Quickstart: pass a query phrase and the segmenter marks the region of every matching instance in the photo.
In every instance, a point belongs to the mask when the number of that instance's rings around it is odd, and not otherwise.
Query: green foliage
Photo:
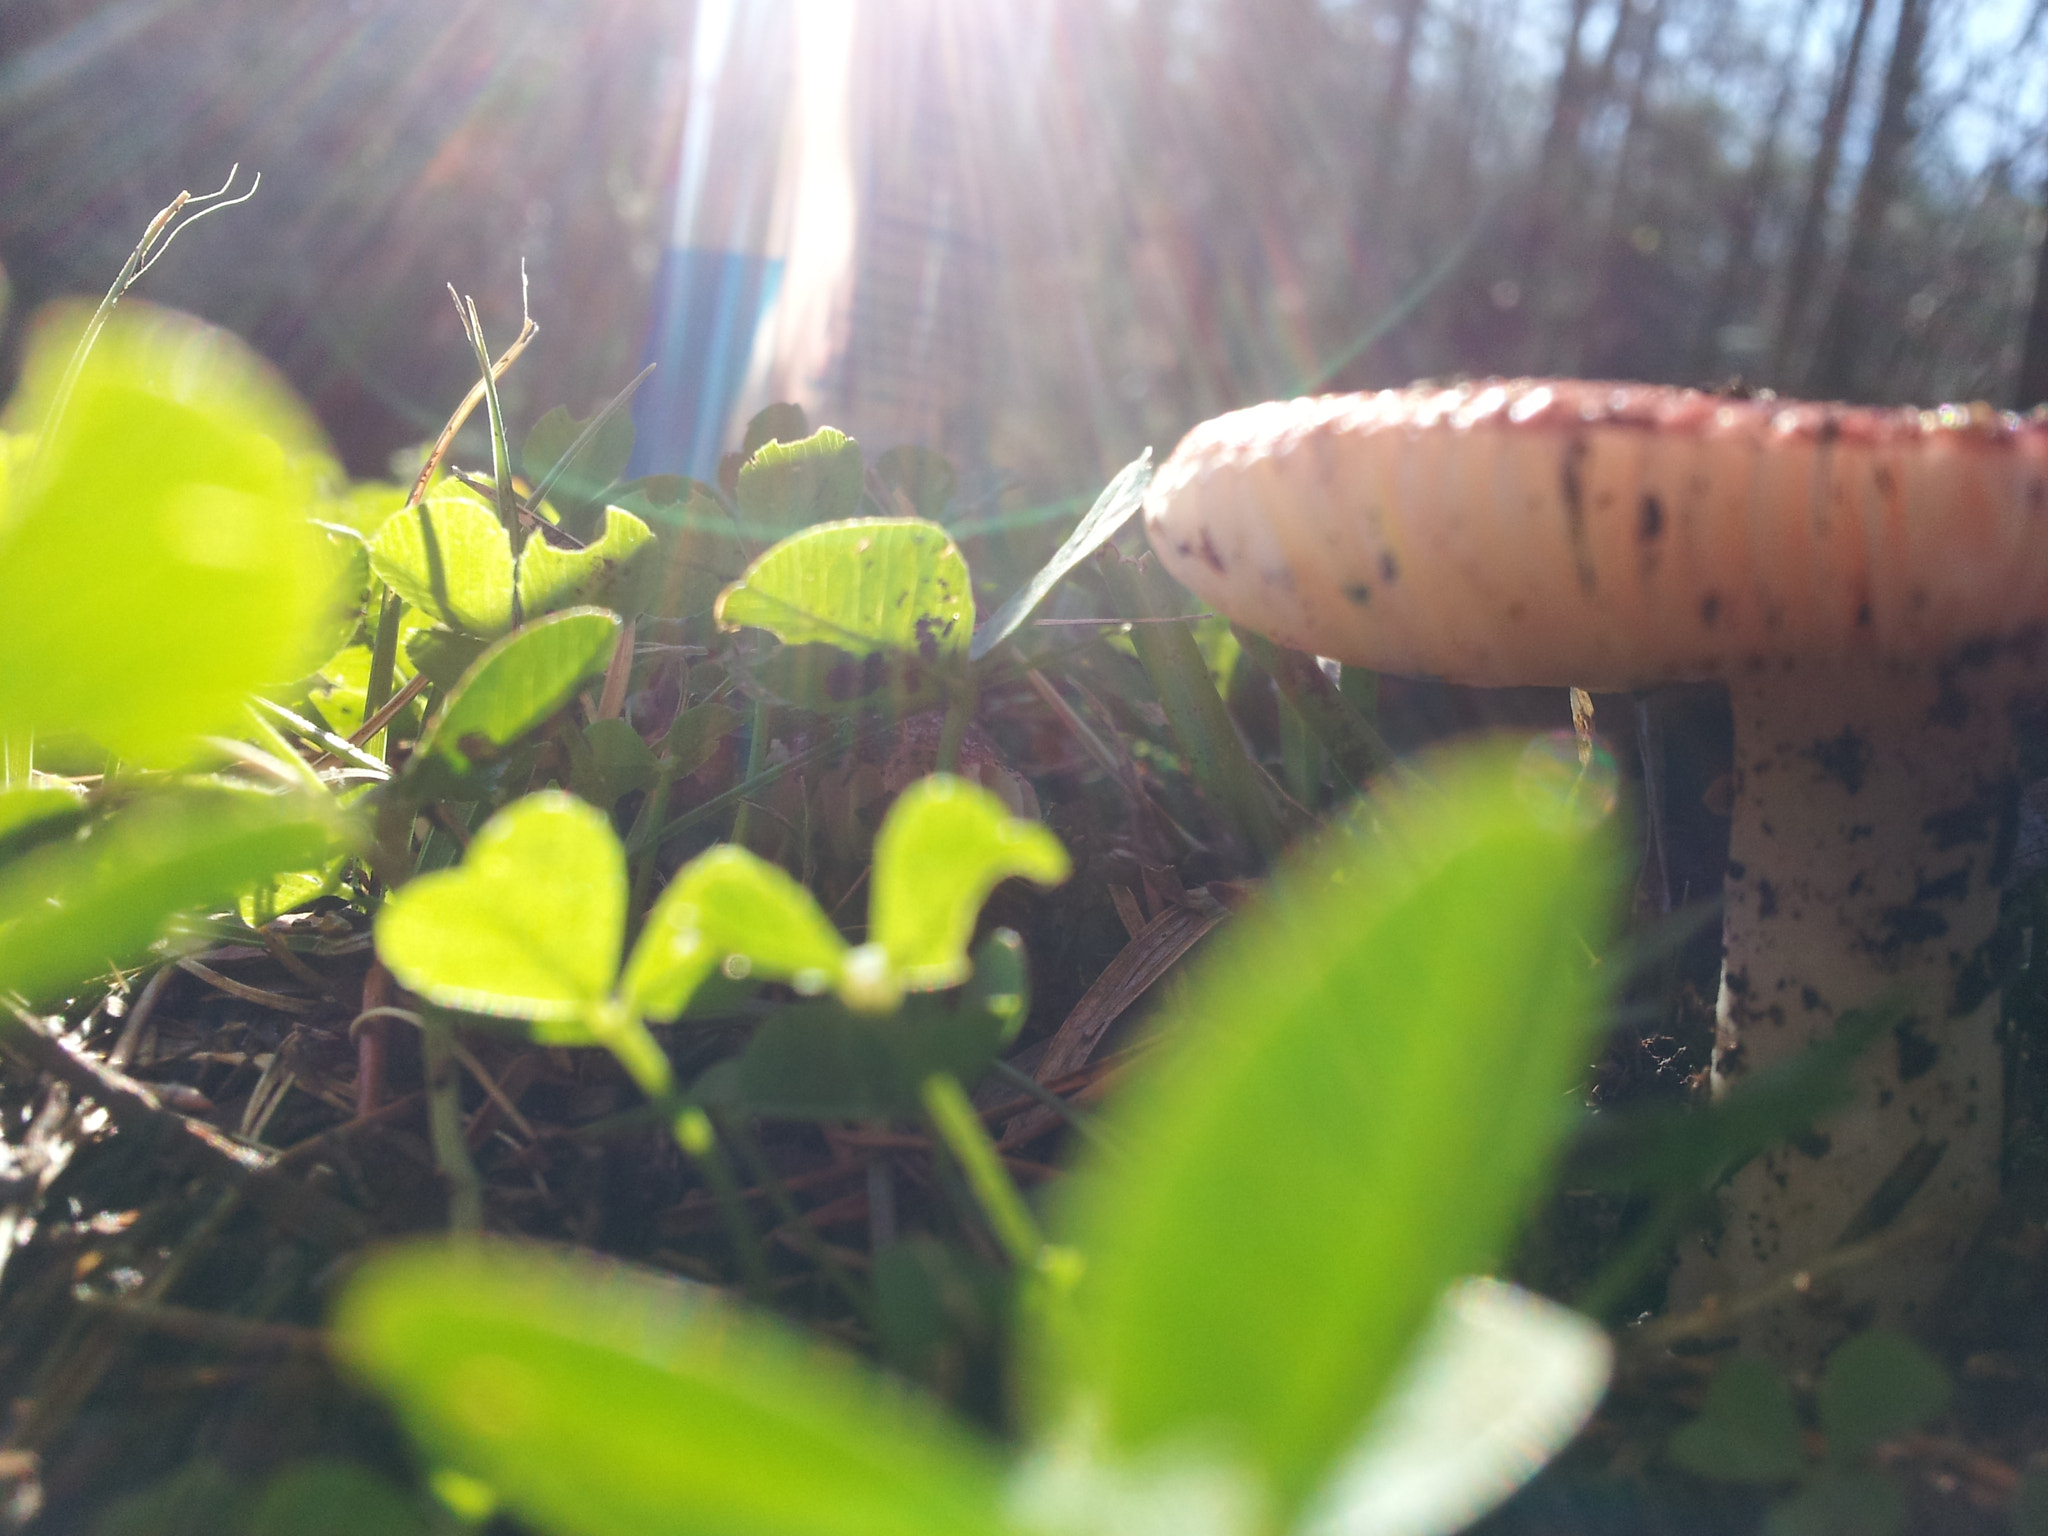
[[[330,1460],[307,1460],[288,1465],[268,1482],[257,1497],[247,1525],[247,1536],[427,1536],[431,1528],[417,1500],[378,1476],[353,1463]]]
[[[687,1001],[687,991],[678,995],[679,972],[670,957],[696,955],[705,967],[722,966],[736,978],[791,982],[803,993],[816,993],[840,981],[848,946],[807,889],[779,868],[738,847],[726,844],[707,851],[678,872],[649,914],[639,949],[624,978],[627,1003],[654,1019],[672,1019]]]
[[[570,701],[579,685],[606,666],[619,637],[620,622],[616,615],[597,609],[576,609],[525,625],[489,647],[469,666],[443,706],[428,723],[414,756],[418,762],[440,759],[457,774],[497,756],[512,743],[538,727]]]
[[[294,679],[318,664],[321,633],[344,598],[346,552],[310,520],[325,465],[289,398],[251,354],[218,331],[144,311],[121,310],[86,361],[64,415],[44,433],[38,451],[9,477],[0,523],[0,736],[20,748],[34,739],[76,732],[133,762],[173,765],[191,758],[196,736],[235,729],[248,693]],[[31,402],[53,358],[30,358],[23,397]]]
[[[754,458],[761,448],[771,443],[795,444],[811,436],[811,429],[807,415],[801,406],[792,402],[775,402],[766,406],[752,417],[744,430],[739,456],[742,463]]]
[[[694,772],[724,738],[739,728],[742,719],[737,712],[722,704],[708,703],[680,713],[664,739],[663,749],[678,765],[678,772]]]
[[[72,819],[81,814],[82,804],[80,795],[67,788],[48,786],[0,791],[0,847],[6,847],[38,829],[54,823]]]
[[[1904,1529],[1908,1511],[1896,1480],[1880,1472],[1867,1470],[1818,1471],[1795,1492],[1772,1506],[1765,1519],[1765,1536],[1891,1536]]]
[[[1869,1330],[1848,1340],[1832,1354],[1817,1391],[1817,1411],[1831,1461],[1851,1465],[1870,1455],[1880,1443],[1920,1427],[1946,1410],[1950,1391],[1949,1375],[1937,1360],[1907,1338],[1886,1330]]]
[[[632,726],[621,719],[600,719],[568,738],[573,764],[572,791],[598,807],[609,808],[627,794],[649,788],[661,772],[661,760]]]
[[[635,437],[631,415],[618,409],[605,416],[578,449],[577,441],[596,420],[578,420],[559,406],[543,415],[529,430],[521,452],[521,468],[529,481],[536,484],[552,479],[547,498],[569,528],[584,528],[604,501],[605,493],[619,480],[631,458]]]
[[[910,998],[891,1016],[854,1012],[834,1002],[821,1002],[781,1009],[756,1031],[729,1072],[722,1063],[698,1082],[697,1093],[761,1116],[819,1120],[884,1118],[916,1115],[922,1083],[937,1072],[967,1083],[981,1079],[1001,1047],[1014,1037],[1028,1006],[1028,979],[1020,937],[998,928],[975,952],[970,983],[954,1006],[929,997]]]
[[[94,819],[74,837],[45,844],[0,867],[0,988],[36,1001],[49,1000],[80,980],[141,959],[178,914],[198,908],[231,905],[242,892],[283,870],[322,865],[341,847],[342,826],[330,803],[312,796],[282,796],[216,784],[197,783],[165,791]]]
[[[448,628],[484,638],[503,634],[512,627],[516,589],[520,611],[529,618],[564,606],[622,598],[631,569],[653,544],[653,533],[641,519],[621,509],[606,507],[599,535],[582,547],[561,546],[542,530],[528,535],[515,563],[512,538],[493,509],[468,487],[460,485],[437,487],[416,508],[388,517],[370,544],[373,571],[406,601]]]
[[[348,861],[344,853],[315,868],[277,872],[242,891],[236,899],[235,908],[244,923],[253,929],[263,927],[280,915],[293,911],[338,888]]]
[[[530,617],[574,604],[598,603],[635,613],[640,608],[633,579],[644,556],[652,552],[655,536],[643,521],[617,507],[605,507],[598,535],[580,549],[557,546],[545,532],[536,531],[522,548],[518,566],[518,588],[523,614]]]
[[[109,1508],[98,1526],[98,1536],[213,1536],[236,1529],[248,1515],[248,1495],[217,1461],[202,1458],[190,1461],[170,1475],[122,1499]]]
[[[1598,1326],[1567,1310],[1497,1281],[1467,1280],[1448,1290],[1381,1405],[1314,1503],[1304,1526],[1311,1531],[1371,1532],[1376,1536],[1412,1536],[1460,1529],[1504,1488],[1514,1488],[1533,1476],[1603,1393],[1612,1351]]]
[[[337,493],[322,497],[315,510],[315,519],[330,526],[348,529],[367,545],[387,520],[404,506],[407,496],[405,488],[381,482],[359,482]]]
[[[373,572],[407,602],[448,627],[487,637],[504,633],[512,625],[514,573],[511,537],[492,508],[466,486],[445,484],[431,491],[416,507],[389,517],[370,544]]]
[[[1071,860],[1056,838],[1040,825],[1009,816],[992,795],[956,778],[935,776],[906,789],[877,839],[870,905],[870,942],[879,946],[909,990],[927,990],[957,985],[967,974],[966,948],[976,917],[996,883],[1020,875],[1045,888],[1063,883],[1071,872]]]
[[[972,638],[970,655],[978,661],[1018,630],[1058,584],[1109,541],[1139,511],[1152,474],[1149,450],[1114,476],[1053,557],[995,612]]]
[[[1566,1090],[1582,1069],[1600,1015],[1601,983],[1590,956],[1609,922],[1613,849],[1538,820],[1497,765],[1447,764],[1435,790],[1372,803],[1376,827],[1364,850],[1339,843],[1276,884],[1266,909],[1241,921],[1222,955],[1198,972],[1175,1052],[1118,1103],[1117,1140],[1130,1150],[1114,1167],[1080,1171],[1060,1192],[1061,1228],[1091,1259],[1055,1353],[1035,1361],[1033,1397],[1043,1423],[1089,1423],[1109,1454],[1168,1454],[1198,1442],[1264,1478],[1284,1508],[1298,1507],[1367,1415],[1448,1282],[1496,1263],[1521,1210],[1570,1124]],[[1245,1307],[1244,1297],[1286,1294],[1285,1307]]]
[[[722,593],[715,612],[722,627],[760,627],[790,645],[826,644],[858,657],[893,651],[934,664],[964,656],[973,627],[973,601],[967,568],[957,547],[941,527],[917,519],[865,519],[818,526],[785,539],[752,563],[740,580]]]
[[[474,838],[460,867],[420,877],[387,900],[378,917],[375,937],[381,958],[407,986],[436,1003],[476,1013],[533,1020],[538,1038],[586,1044],[582,1022],[605,998],[619,963],[625,916],[624,854],[601,812],[566,794],[546,792],[521,799],[492,819]]]
[[[1010,815],[988,790],[939,774],[897,795],[874,838],[866,941],[849,943],[807,883],[738,844],[712,845],[659,885],[669,795],[748,715],[735,705],[794,697],[821,716],[942,697],[948,761],[967,725],[978,662],[1133,512],[1148,461],[1131,466],[1053,560],[975,639],[970,573],[959,548],[928,518],[956,491],[950,465],[921,450],[895,450],[877,465],[876,498],[922,515],[845,521],[866,498],[859,446],[779,410],[750,428],[735,520],[711,489],[686,482],[615,488],[631,432],[543,418],[525,446],[581,547],[513,519],[501,415],[491,397],[496,501],[444,480],[415,508],[393,486],[336,490],[333,467],[289,407],[237,377],[208,395],[207,374],[117,336],[39,452],[8,449],[0,585],[37,622],[71,617],[58,579],[128,591],[91,564],[134,565],[134,630],[86,647],[60,688],[0,671],[0,744],[28,752],[54,730],[129,756],[85,796],[37,785],[0,794],[0,990],[53,1001],[86,977],[145,958],[184,913],[234,912],[261,926],[293,906],[335,892],[374,914],[376,950],[395,978],[425,1003],[429,1040],[448,1038],[438,1008],[512,1021],[534,1042],[608,1049],[664,1115],[728,1210],[745,1270],[746,1218],[719,1137],[748,1116],[922,1120],[943,1145],[955,1187],[1010,1259],[1024,1318],[1017,1414],[1027,1454],[1008,1469],[930,1406],[721,1299],[632,1272],[497,1246],[415,1249],[371,1265],[343,1301],[339,1347],[387,1389],[468,1510],[508,1507],[551,1530],[1122,1532],[1146,1524],[1254,1536],[1365,1521],[1377,1532],[1444,1530],[1528,1473],[1579,1422],[1605,1375],[1605,1343],[1581,1321],[1505,1288],[1458,1278],[1496,1262],[1563,1124],[1596,1013],[1611,850],[1533,812],[1498,763],[1446,765],[1431,793],[1396,797],[1284,874],[1196,979],[1177,991],[1175,1027],[1130,1100],[1084,1125],[1102,1151],[1061,1191],[1048,1244],[963,1087],[987,1072],[1026,1014],[1029,972],[1021,939],[1001,929],[970,946],[992,888],[1012,876],[1051,886],[1069,877],[1066,849],[1037,822]],[[229,1530],[318,1530],[344,1522],[412,1536],[436,1523],[404,1495],[348,1465],[315,1463],[192,1498]],[[764,1015],[738,1047],[681,1094],[651,1027],[684,1017],[701,991]],[[903,1297],[957,1265],[930,1266],[909,1246],[885,1333],[936,1371],[947,1354],[905,1318]],[[979,1330],[991,1362],[1005,1300],[994,1268],[943,1302]],[[782,643],[704,645],[710,583],[729,579],[751,538],[788,534],[731,581],[710,616]],[[428,1098],[436,1158],[458,1180],[465,1169],[453,1087]],[[133,763],[182,762],[202,735],[235,767],[218,782],[165,778]],[[567,717],[578,695],[616,659],[626,718]],[[817,843],[865,848],[876,789],[833,789],[852,810]],[[186,668],[176,625],[197,626],[220,665]],[[357,742],[366,715],[406,690],[412,710]],[[1151,659],[1207,686],[1191,642]],[[83,506],[108,506],[109,540],[80,542]],[[641,618],[641,655],[614,658],[625,618]],[[342,806],[360,795],[375,827],[359,842]],[[754,707],[758,760],[781,713]],[[807,877],[815,806],[800,786]],[[250,692],[291,685],[251,719]]]
[[[1674,1463],[1707,1478],[1782,1488],[1795,1485],[1772,1503],[1766,1521],[1767,1536],[1886,1536],[1904,1528],[1906,1507],[1894,1473],[1869,1465],[1879,1445],[1918,1428],[1945,1411],[1950,1391],[1948,1372],[1920,1346],[1889,1330],[1872,1329],[1846,1340],[1828,1358],[1813,1398],[1825,1456],[1811,1457],[1790,1385],[1780,1374],[1756,1360],[1738,1356],[1720,1366],[1699,1415],[1673,1435],[1667,1451]]]
[[[896,866],[905,856],[932,859],[931,916],[907,909],[891,921],[915,950],[849,946],[807,890],[776,866],[735,845],[717,845],[681,868],[653,905],[621,973],[627,895],[625,851],[603,815],[587,803],[556,791],[526,796],[497,814],[474,838],[460,866],[422,876],[388,898],[377,919],[377,946],[386,965],[409,989],[442,1006],[529,1022],[534,1038],[557,1044],[601,1045],[619,1052],[645,1088],[667,1081],[642,1020],[673,1021],[712,970],[759,982],[785,982],[808,994],[835,988],[852,1008],[887,1010],[910,988],[945,986],[964,977],[973,914],[997,881],[1010,873],[1065,877],[1064,857],[1041,829],[1016,830],[986,790],[942,781],[898,798],[877,844],[877,887],[904,885],[912,877]],[[942,842],[925,829],[979,827],[980,839]],[[961,952],[944,951],[945,935]]]
[[[1802,1429],[1789,1387],[1782,1375],[1760,1361],[1738,1356],[1725,1362],[1715,1376],[1700,1414],[1672,1436],[1668,1452],[1676,1463],[1700,1475],[1742,1483],[1777,1484],[1798,1476],[1807,1466]]]
[[[488,1483],[521,1515],[549,1530],[594,1536],[663,1532],[684,1536],[965,1536],[1003,1532],[1002,1487],[993,1456],[921,1401],[758,1315],[738,1310],[707,1288],[534,1249],[482,1243],[462,1246],[417,1245],[371,1265],[345,1295],[333,1325],[346,1364],[386,1391],[431,1454]]]
[[[1591,1041],[1600,1008],[1596,945],[1612,898],[1614,851],[1531,810],[1497,762],[1443,766],[1432,787],[1376,803],[1368,831],[1346,834],[1276,881],[1272,899],[1211,961],[1159,1060],[1107,1118],[1106,1153],[1077,1175],[1058,1203],[1068,1248],[1042,1250],[1029,1281],[1024,1414],[1036,1446],[1003,1484],[991,1457],[872,1373],[687,1285],[525,1248],[420,1246],[370,1264],[343,1298],[334,1327],[342,1358],[388,1395],[433,1457],[492,1486],[524,1519],[559,1532],[936,1532],[1200,1530],[1235,1536],[1290,1528],[1447,1532],[1529,1473],[1587,1412],[1606,1374],[1606,1344],[1596,1329],[1498,1285],[1451,1286],[1455,1275],[1496,1259],[1519,1206],[1569,1122],[1564,1091]],[[814,1005],[785,1014],[833,1042],[807,1064],[792,1040],[741,1064],[740,1075],[839,1066],[856,1080],[877,1061]],[[1013,981],[989,955],[988,1010]],[[948,796],[928,794],[891,814],[924,816]],[[885,834],[876,853],[934,845]],[[899,1086],[874,1082],[877,1106]]]
[[[742,523],[751,535],[778,538],[814,524],[851,518],[858,511],[863,491],[863,466],[858,443],[828,426],[796,441],[767,441],[747,451],[749,455],[738,476],[736,500]]]
[[[708,613],[720,589],[741,573],[750,555],[731,511],[709,486],[677,476],[652,476],[615,489],[612,503],[645,521],[656,532],[659,553],[642,565],[651,568],[643,594],[648,613],[678,620]]]

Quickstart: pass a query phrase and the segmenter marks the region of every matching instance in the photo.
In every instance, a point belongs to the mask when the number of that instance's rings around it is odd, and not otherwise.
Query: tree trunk
[[[1877,122],[1852,212],[1847,251],[1808,379],[1808,393],[1826,397],[1847,397],[1853,393],[1861,335],[1874,318],[1871,311],[1884,228],[1916,130],[1914,107],[1921,79],[1921,62],[1934,0],[1900,0],[1897,29]]]
[[[1687,379],[1700,384],[1722,359],[1720,335],[1756,270],[1756,235],[1777,183],[1779,138],[1798,91],[1800,56],[1816,0],[1804,0],[1764,131],[1729,214],[1728,243],[1688,353]]]
[[[1361,196],[1361,212],[1367,221],[1376,220],[1381,211],[1380,203],[1396,182],[1412,84],[1414,52],[1425,0],[1394,0],[1396,35],[1388,62],[1388,76],[1368,149],[1368,168]]]
[[[1531,198],[1519,254],[1525,303],[1521,313],[1526,330],[1521,348],[1520,371],[1533,372],[1540,369],[1547,330],[1542,318],[1549,302],[1546,279],[1551,266],[1551,252],[1573,175],[1579,139],[1592,93],[1580,45],[1584,29],[1593,7],[1593,0],[1572,0],[1552,109],[1532,179]],[[1626,21],[1628,0],[1618,0],[1617,34]]]
[[[2044,231],[2036,253],[2034,286],[2024,334],[2023,347],[2015,389],[2014,405],[2023,411],[2048,402],[2048,229]],[[2048,208],[2048,182],[2044,182],[2042,202]]]
[[[1838,171],[1846,125],[1877,0],[1861,0],[1823,116],[1805,202],[1786,273],[1770,364],[1772,378],[1781,380],[1789,373],[1820,263],[1829,197]]]
[[[1597,219],[1589,208],[1586,225],[1597,230],[1585,259],[1569,262],[1566,272],[1591,276],[1565,279],[1580,289],[1568,305],[1559,304],[1560,329],[1545,346],[1546,366],[1559,373],[1576,374],[1584,367],[1590,322],[1603,297],[1614,290],[1611,280],[1629,204],[1629,172],[1641,144],[1649,85],[1659,62],[1659,43],[1666,18],[1669,0],[1644,0],[1641,10],[1633,7],[1621,17],[1602,72],[1602,92],[1612,88],[1617,59],[1625,43],[1633,57],[1633,66],[1622,110],[1623,129],[1601,195],[1596,199]],[[1629,32],[1640,36],[1624,38],[1624,24]]]

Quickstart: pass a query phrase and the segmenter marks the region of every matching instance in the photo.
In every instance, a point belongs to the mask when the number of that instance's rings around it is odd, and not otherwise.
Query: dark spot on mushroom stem
[[[1832,1149],[1831,1138],[1823,1133],[1810,1131],[1804,1134],[1791,1138],[1790,1144],[1795,1150],[1816,1161],[1826,1157]]]
[[[1664,529],[1664,512],[1659,497],[1653,493],[1646,493],[1641,500],[1639,512],[1639,538],[1645,543],[1652,543],[1660,537]]]
[[[1946,682],[1940,689],[1934,703],[1928,710],[1927,718],[1930,724],[1960,730],[1968,723],[1971,711],[1968,695],[1952,682]]]
[[[1860,793],[1873,756],[1870,746],[1860,734],[1851,728],[1846,728],[1837,736],[1816,741],[1801,754],[1817,765],[1824,777],[1836,781],[1852,796]]]
[[[1360,607],[1369,604],[1371,597],[1371,588],[1365,582],[1351,582],[1342,589],[1348,601]]]
[[[1818,991],[1809,984],[1801,988],[1801,1002],[1803,1007],[1809,1011],[1826,1011],[1826,1005]]]
[[[1932,1142],[1922,1136],[1901,1158],[1835,1240],[1836,1247],[1868,1238],[1892,1224],[1917,1192],[1924,1186],[1946,1151],[1947,1141]]]
[[[1845,841],[1851,844],[1871,838],[1875,835],[1875,824],[1864,823],[1851,825],[1845,832]]]
[[[1564,446],[1560,469],[1560,497],[1568,538],[1573,552],[1578,580],[1583,590],[1590,594],[1596,587],[1596,573],[1592,563],[1586,535],[1583,462],[1589,451],[1589,442],[1583,435],[1575,436]]]
[[[1918,879],[1912,900],[1915,904],[1940,901],[1961,902],[1967,900],[1969,891],[1970,863],[1966,864],[1944,876]]]
[[[1858,605],[1855,617],[1855,624],[1859,627],[1866,628],[1871,626],[1873,622],[1873,610],[1870,602],[1864,601]]]
[[[1750,989],[1746,968],[1724,972],[1723,985],[1733,997],[1745,997]]]
[[[1963,671],[1980,670],[1991,665],[1997,660],[2001,647],[1997,640],[1987,637],[1980,637],[1963,643],[1953,654],[1950,661],[1942,670],[1944,677]]]
[[[1908,1018],[1894,1027],[1893,1032],[1897,1053],[1898,1075],[1901,1082],[1910,1082],[1932,1070],[1940,1056],[1939,1047],[1921,1031],[1921,1022],[1916,1018]]]
[[[1700,605],[1700,615],[1703,626],[1709,629],[1714,627],[1718,619],[1721,608],[1721,599],[1718,594],[1710,592],[1702,597]]]
[[[1962,1016],[1971,1013],[2003,985],[2005,979],[2015,972],[2021,958],[2022,934],[2015,926],[2003,925],[1974,951],[1958,971],[1950,1003],[1950,1016]]]
[[[1740,881],[1746,878],[1746,866],[1742,861],[1730,859],[1727,864],[1726,869],[1728,877],[1734,881]]]
[[[1924,907],[1909,905],[1885,909],[1880,919],[1887,931],[1881,947],[1882,952],[1891,956],[1903,945],[1927,942],[1949,932],[1949,920],[1942,914]]]
[[[1394,555],[1389,552],[1383,552],[1380,557],[1379,568],[1382,581],[1386,583],[1393,583],[1398,579],[1399,567]]]
[[[1773,883],[1767,880],[1759,880],[1757,888],[1757,914],[1760,919],[1769,919],[1776,916],[1778,908],[1777,894]]]
[[[2001,854],[2017,831],[2019,788],[2017,777],[2008,775],[1987,783],[1980,783],[1968,801],[1925,817],[1920,826],[1933,840],[1940,851],[1989,840]],[[2003,873],[1994,854],[1993,882],[2002,882]]]
[[[1216,549],[1209,531],[1206,527],[1201,530],[1199,541],[1199,552],[1203,560],[1218,574],[1223,574],[1226,569],[1225,563]]]

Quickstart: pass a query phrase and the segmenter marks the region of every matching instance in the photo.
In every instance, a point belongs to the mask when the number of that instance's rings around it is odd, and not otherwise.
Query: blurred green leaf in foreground
[[[997,1455],[867,1368],[697,1286],[557,1253],[498,1244],[414,1245],[369,1264],[344,1295],[334,1321],[340,1357],[392,1399],[430,1457],[493,1488],[511,1510],[543,1529],[590,1536],[1000,1532],[1429,1533],[1455,1529],[1494,1505],[1567,1439],[1597,1399],[1608,1363],[1602,1334],[1550,1304],[1458,1277],[1496,1264],[1562,1138],[1602,1010],[1601,946],[1614,898],[1613,847],[1523,799],[1497,754],[1437,763],[1428,782],[1370,802],[1360,824],[1290,871],[1202,966],[1147,1075],[1104,1115],[1103,1152],[1059,1192],[1052,1245],[1022,1274],[1025,1455],[1005,1477]]]
[[[0,525],[0,732],[19,751],[31,739],[74,732],[129,760],[170,766],[190,758],[196,736],[235,729],[249,693],[303,677],[326,658],[317,651],[343,593],[344,553],[310,518],[323,487],[339,478],[318,431],[266,364],[227,334],[175,313],[132,304],[116,311],[97,340],[57,421],[45,419],[78,330],[61,316],[37,331],[8,425],[38,435],[36,447],[8,478]]]

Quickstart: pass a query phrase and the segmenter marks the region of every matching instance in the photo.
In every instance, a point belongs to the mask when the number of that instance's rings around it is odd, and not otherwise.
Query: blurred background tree
[[[835,216],[803,218],[785,199],[773,259],[806,294],[713,414],[786,392],[880,448],[914,438],[951,452],[977,484],[1069,492],[1207,414],[1271,395],[1508,370],[1748,385],[1874,401],[1980,398],[2024,408],[2048,398],[2048,0],[829,0],[849,8]],[[799,0],[452,0],[432,8],[392,0],[20,0],[0,11],[0,245],[19,318],[52,294],[101,289],[147,216],[180,186],[212,187],[235,159],[266,174],[257,202],[197,232],[151,278],[151,295],[237,327],[286,366],[361,472],[435,428],[470,372],[444,283],[476,293],[509,334],[525,259],[543,334],[512,382],[514,410],[589,409],[650,357],[676,364],[672,274],[689,156],[768,197],[789,160],[801,76],[821,120],[816,73],[762,67],[736,84],[722,137],[692,136],[692,102],[721,83],[701,26],[709,6],[743,17],[795,3],[793,39],[816,27]],[[643,468],[686,467],[678,404],[642,401]],[[763,313],[759,294],[720,316],[747,331]]]

